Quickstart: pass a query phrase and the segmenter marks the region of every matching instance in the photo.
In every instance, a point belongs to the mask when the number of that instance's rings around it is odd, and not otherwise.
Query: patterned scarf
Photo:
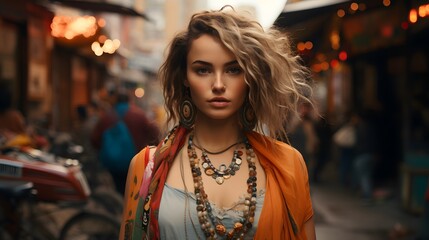
[[[175,127],[170,132],[166,138],[159,144],[153,158],[150,159],[145,169],[145,173],[139,194],[139,199],[133,232],[132,239],[160,239],[159,232],[158,216],[161,199],[164,186],[170,166],[173,161],[180,150],[184,145],[188,131],[188,130],[182,127]]]

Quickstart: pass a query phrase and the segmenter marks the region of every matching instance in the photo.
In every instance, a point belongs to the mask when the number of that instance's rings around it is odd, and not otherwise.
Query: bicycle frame
[[[79,228],[82,223],[97,221],[99,226],[103,226],[96,232],[92,231],[81,233],[91,237],[98,236],[118,236],[120,223],[113,216],[97,210],[96,208],[92,209],[86,209],[94,204],[102,204],[98,207],[105,208],[105,212],[113,211],[106,205],[110,204],[108,195],[102,195],[107,197],[107,202],[103,201],[93,201],[99,198],[92,199],[90,187],[84,174],[81,165],[78,160],[61,158],[45,152],[36,149],[25,147],[18,148],[0,149],[0,182],[4,183],[13,181],[20,182],[29,182],[33,185],[32,189],[36,190],[34,197],[34,202],[24,196],[23,200],[30,202],[30,218],[21,215],[14,210],[9,214],[22,220],[24,224],[19,224],[15,230],[9,231],[15,235],[22,234],[23,230],[36,239],[57,239],[57,234],[64,239],[73,239],[73,231]],[[48,202],[56,206],[54,209],[43,209],[37,203]],[[63,210],[72,210],[72,212],[64,212],[64,218],[51,216]],[[49,221],[50,224],[54,224],[54,229],[47,229],[48,223],[44,217],[48,217],[54,221]],[[61,227],[56,220],[65,220],[64,225],[66,228]],[[15,197],[11,196],[10,200],[14,201]],[[2,227],[0,223],[0,239]],[[29,229],[23,229],[29,225]],[[107,233],[106,229],[111,229]]]
[[[25,147],[3,150],[3,155],[0,155],[0,179],[32,182],[37,192],[37,200],[52,202],[84,202],[88,200],[91,192],[85,176],[82,172],[80,164],[77,160],[58,158],[36,149]]]

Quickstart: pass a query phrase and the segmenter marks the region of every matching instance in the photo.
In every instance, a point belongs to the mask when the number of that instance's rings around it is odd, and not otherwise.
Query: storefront
[[[356,112],[369,111],[376,116],[377,135],[379,139],[378,154],[374,176],[376,186],[400,184],[405,208],[411,211],[421,211],[423,200],[423,194],[427,186],[429,171],[429,49],[427,42],[429,38],[429,1],[354,1],[340,4],[325,10],[307,12],[304,19],[294,25],[286,24],[286,30],[291,32],[297,42],[297,49],[312,69],[317,83],[320,105],[333,125],[339,124],[348,112]],[[300,18],[289,17],[289,21]]]
[[[0,12],[0,37],[2,44],[0,44],[0,78],[8,85],[14,96],[13,102],[13,106],[21,111],[27,119],[33,117],[33,115],[50,111],[49,107],[50,101],[48,93],[50,92],[51,78],[50,73],[52,45],[52,39],[50,35],[49,26],[53,14],[43,7],[36,5],[24,0],[18,0],[16,1],[10,1],[2,4]]]
[[[424,193],[427,191],[429,183],[429,93],[429,47],[428,43],[429,35],[429,1],[412,1],[408,14],[409,26],[407,40],[407,44],[405,50],[405,60],[403,64],[406,66],[406,74],[407,78],[402,82],[404,107],[403,122],[403,127],[404,139],[403,144],[404,154],[404,161],[401,168],[402,172],[403,203],[405,208],[412,212],[421,213],[424,205]]]
[[[87,105],[91,100],[91,94],[104,82],[109,56],[97,57],[91,49],[91,43],[99,36],[101,31],[94,33],[92,38],[79,36],[68,39],[59,37],[53,34],[55,14],[46,7],[29,0],[18,0],[1,3],[0,10],[0,80],[6,83],[13,93],[13,107],[19,109],[25,117],[27,124],[35,126],[41,130],[52,129],[56,131],[69,131],[73,129],[77,116],[76,108],[80,105]]]

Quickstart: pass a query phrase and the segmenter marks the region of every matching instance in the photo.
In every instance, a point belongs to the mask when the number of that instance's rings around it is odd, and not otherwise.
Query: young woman
[[[271,136],[278,136],[285,133],[283,127],[288,115],[296,112],[297,102],[303,99],[309,101],[301,92],[309,86],[304,82],[308,72],[300,65],[298,57],[292,54],[288,39],[276,30],[265,31],[258,23],[232,10],[223,9],[219,11],[206,11],[193,16],[186,31],[179,34],[172,41],[167,59],[160,70],[160,78],[163,86],[165,101],[171,123],[179,123],[157,147],[147,147],[134,157],[129,169],[125,198],[124,214],[121,229],[121,239],[315,239],[313,216],[306,166],[300,153],[288,145],[253,130],[268,129]]]

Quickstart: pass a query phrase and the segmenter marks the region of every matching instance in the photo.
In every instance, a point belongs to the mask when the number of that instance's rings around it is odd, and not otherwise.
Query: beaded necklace
[[[226,236],[227,239],[243,239],[246,233],[251,229],[253,225],[256,206],[256,196],[257,190],[256,177],[255,154],[250,144],[246,138],[244,142],[246,150],[246,159],[248,163],[249,171],[249,177],[247,181],[248,188],[244,203],[245,207],[242,220],[235,223],[233,229],[227,232],[226,228],[220,220],[214,216],[211,205],[205,192],[201,175],[201,170],[199,166],[199,159],[197,156],[193,142],[193,134],[190,134],[188,142],[188,155],[192,172],[194,184],[194,191],[196,198],[196,207],[197,213],[201,227],[207,239],[217,239],[217,236]]]
[[[203,158],[202,167],[206,175],[211,176],[214,180],[215,178],[216,183],[220,185],[223,184],[223,183],[225,179],[229,179],[230,177],[235,175],[235,172],[239,170],[242,162],[241,156],[242,152],[236,149],[234,152],[232,160],[228,168],[225,164],[221,164],[218,169],[214,167],[206,152],[203,149],[202,154],[202,160]]]

